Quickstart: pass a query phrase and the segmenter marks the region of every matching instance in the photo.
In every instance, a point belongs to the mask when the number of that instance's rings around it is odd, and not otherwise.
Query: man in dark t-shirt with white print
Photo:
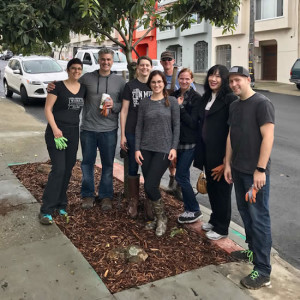
[[[233,92],[240,98],[231,104],[229,114],[229,122],[230,129],[227,141],[224,176],[228,183],[234,183],[237,205],[244,224],[246,235],[246,240],[249,249],[244,251],[235,251],[230,254],[236,259],[253,261],[254,267],[252,272],[241,280],[241,284],[247,288],[252,289],[258,289],[264,286],[270,285],[270,275],[271,271],[270,258],[271,245],[272,245],[269,208],[270,168],[270,156],[274,139],[274,124],[275,116],[274,107],[268,98],[261,94],[254,92],[250,86],[251,80],[248,70],[240,66],[235,66],[230,69],[229,74],[229,84]]]

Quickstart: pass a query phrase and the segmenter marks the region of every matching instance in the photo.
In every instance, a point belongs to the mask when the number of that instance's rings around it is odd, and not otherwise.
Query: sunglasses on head
[[[170,58],[163,58],[160,60],[165,61],[172,61],[174,59]]]

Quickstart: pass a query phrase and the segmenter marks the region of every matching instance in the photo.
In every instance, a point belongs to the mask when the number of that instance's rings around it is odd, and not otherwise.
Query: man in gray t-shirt
[[[233,92],[240,98],[231,104],[229,114],[229,121],[230,130],[227,141],[224,176],[228,183],[234,183],[237,205],[244,224],[246,235],[246,240],[249,250],[245,251],[235,251],[230,254],[235,258],[243,260],[253,258],[254,269],[250,274],[241,280],[241,284],[250,289],[257,289],[264,286],[270,285],[270,275],[271,271],[270,258],[271,244],[272,246],[269,206],[269,194],[270,180],[269,176],[270,168],[270,156],[274,139],[274,126],[275,114],[273,105],[267,97],[253,91],[250,86],[251,81],[249,73],[245,68],[238,66],[230,68],[229,75],[229,84]]]

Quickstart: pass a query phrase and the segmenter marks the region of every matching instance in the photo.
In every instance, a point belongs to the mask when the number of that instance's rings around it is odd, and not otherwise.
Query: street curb
[[[223,250],[228,254],[229,254],[233,251],[245,250],[244,249],[244,248],[239,245],[235,242],[229,238],[228,237],[215,241],[209,241],[213,244],[217,246]],[[113,176],[117,179],[122,182],[124,182],[124,168],[122,163],[116,159],[114,161],[113,172]],[[198,221],[192,224],[186,224],[185,226],[189,227],[192,230],[200,235],[206,238],[205,233],[202,229],[201,227],[203,222],[202,221]],[[144,179],[141,175],[140,180],[141,183],[145,182],[144,181]],[[97,167],[102,168],[101,164],[96,164]],[[167,189],[163,186],[161,186],[162,189],[165,190]]]

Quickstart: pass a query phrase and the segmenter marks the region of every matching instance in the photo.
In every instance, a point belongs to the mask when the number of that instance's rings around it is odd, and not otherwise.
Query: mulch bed
[[[154,232],[144,230],[145,221],[141,212],[136,220],[131,220],[126,213],[127,202],[122,198],[123,183],[114,178],[114,189],[113,210],[108,212],[101,211],[99,203],[91,210],[81,210],[80,190],[81,182],[81,173],[79,161],[74,167],[68,191],[69,206],[67,210],[71,221],[67,224],[62,217],[54,216],[55,222],[63,232],[79,250],[101,278],[112,294],[123,290],[208,265],[213,264],[220,264],[233,261],[228,255],[205,238],[185,227],[183,233],[177,234],[172,238],[170,234],[175,227],[182,228],[176,221],[179,213],[183,211],[182,203],[162,191],[162,195],[166,206],[166,212],[169,219],[167,232],[163,237],[157,238]],[[39,173],[36,168],[42,163],[34,163],[30,164],[13,166],[11,168],[17,177],[39,202],[41,202],[43,191],[47,181],[47,174]],[[112,259],[108,252],[113,249],[130,246],[128,245],[138,245],[144,249],[149,256],[147,260],[140,264],[128,263],[121,259]],[[98,183],[101,175],[101,170],[95,166],[95,182]],[[141,198],[145,197],[141,186]]]

